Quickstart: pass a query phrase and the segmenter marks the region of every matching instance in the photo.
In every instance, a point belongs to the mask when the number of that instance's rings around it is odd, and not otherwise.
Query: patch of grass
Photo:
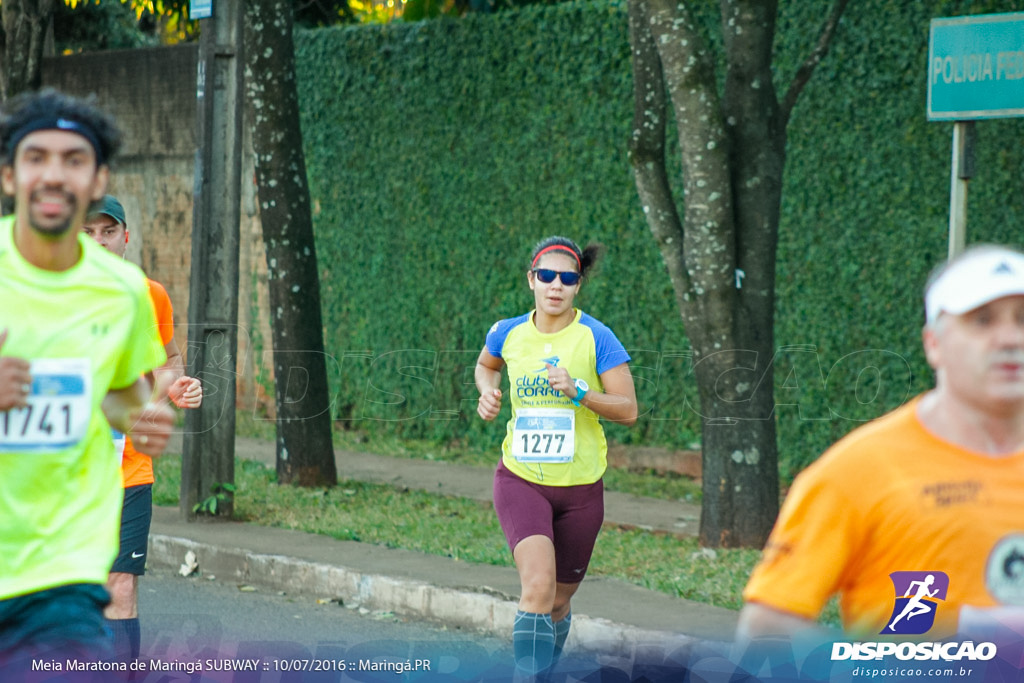
[[[477,449],[456,444],[448,445],[431,442],[366,435],[357,431],[336,430],[334,434],[334,444],[337,449],[359,452],[365,452],[396,457],[450,462],[465,465],[494,467],[500,455],[500,446],[492,450]],[[699,503],[702,497],[699,484],[688,478],[672,473],[636,472],[609,467],[604,478],[606,490],[662,499]]]
[[[153,504],[166,506],[178,504],[180,497],[181,465],[181,456],[174,454],[167,454],[153,459],[155,482],[153,488]]]
[[[238,460],[236,466],[235,518],[249,522],[327,535],[332,537],[418,551],[473,562],[512,567],[512,558],[491,505],[457,497],[436,495],[391,486],[344,480],[332,489],[308,489],[277,485],[274,470],[254,461]],[[742,586],[759,553],[747,550],[717,552],[717,559],[691,558],[699,550],[694,540],[609,527],[601,531],[590,573],[619,578],[656,590],[709,604],[738,608]],[[177,504],[181,457],[170,455],[156,460],[155,503],[167,505]]]
[[[235,517],[251,523],[300,530],[337,538],[423,552],[473,562],[505,566],[513,564],[491,504],[382,485],[343,480],[333,489],[308,489],[276,485],[276,471],[257,462],[240,459],[236,461]],[[643,587],[702,603],[733,609],[742,607],[741,592],[761,552],[754,550],[702,550],[695,539],[605,526],[598,540],[589,573],[628,581]],[[363,437],[357,432],[335,432],[336,448],[400,457],[445,461],[478,466],[492,466],[496,455],[492,452],[418,441]],[[606,489],[653,497],[699,503],[699,488],[693,481],[677,475],[609,469],[605,477]],[[161,505],[178,505],[181,470],[181,456],[167,455],[155,460],[154,503]],[[274,439],[274,422],[238,415],[239,436]],[[837,602],[833,599],[825,609],[821,621],[835,626],[840,622]]]
[[[638,472],[610,467],[605,471],[604,480],[606,490],[654,498],[683,501],[690,503],[699,504],[702,498],[700,484],[686,477],[673,473]]]
[[[251,411],[241,410],[236,410],[236,424],[235,431],[237,436],[241,437],[262,439],[272,441],[276,440],[276,422],[264,416],[256,415]]]
[[[634,530],[610,529],[606,527],[598,539],[591,566],[593,573],[624,579],[644,587],[697,602],[738,610],[742,605],[741,593],[754,566],[761,556],[760,551],[747,549],[702,550],[695,538],[679,538],[674,536]]]
[[[331,537],[423,552],[471,562],[508,566],[510,562],[498,522],[489,505],[457,497],[433,495],[381,485],[342,480],[337,488],[308,490],[289,486],[277,486],[267,477],[249,495],[236,498],[236,517],[242,520],[327,535]]]
[[[350,540],[418,551],[471,562],[510,566],[512,561],[491,504],[450,496],[433,495],[408,489],[341,479],[337,487],[327,489],[311,489],[277,485],[275,471],[255,461],[236,460],[235,477],[237,489],[234,500],[234,517],[242,521],[327,535],[340,540]],[[156,474],[158,485],[154,487],[154,503],[166,505],[177,505],[180,476],[180,456],[164,456],[157,461]]]

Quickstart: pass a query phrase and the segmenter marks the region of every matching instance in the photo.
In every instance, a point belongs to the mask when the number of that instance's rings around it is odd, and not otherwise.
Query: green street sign
[[[930,23],[927,113],[928,120],[964,120],[1017,117],[1024,116],[1024,12],[934,19]]]

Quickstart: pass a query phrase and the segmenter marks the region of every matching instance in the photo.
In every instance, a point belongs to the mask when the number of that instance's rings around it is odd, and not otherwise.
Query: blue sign
[[[931,20],[929,46],[927,116],[928,120],[967,120],[1024,116],[1024,12],[935,19]]]
[[[213,17],[213,0],[191,0],[190,4],[189,17],[191,20],[195,20],[209,18]]]

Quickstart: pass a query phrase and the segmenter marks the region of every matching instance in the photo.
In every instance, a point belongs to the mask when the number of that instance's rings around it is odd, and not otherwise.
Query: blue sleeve
[[[485,347],[490,354],[497,358],[502,358],[502,351],[506,339],[510,331],[517,326],[529,320],[529,313],[520,316],[515,318],[500,320],[493,325],[488,332],[486,338]]]
[[[596,360],[596,371],[599,376],[608,370],[631,360],[629,354],[610,328],[594,318],[585,313],[581,316],[580,323],[590,328],[594,337]]]

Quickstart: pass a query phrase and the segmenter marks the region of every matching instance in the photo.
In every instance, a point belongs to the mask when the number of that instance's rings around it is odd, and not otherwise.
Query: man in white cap
[[[935,373],[936,387],[883,417],[848,434],[795,479],[764,552],[747,585],[737,635],[739,644],[761,636],[792,636],[815,629],[815,620],[831,595],[839,593],[845,633],[866,640],[913,639],[939,640],[965,630],[964,614],[970,612],[972,625],[991,615],[1021,614],[1024,609],[1024,254],[1004,247],[981,246],[970,249],[932,274],[925,292],[926,322],[923,333],[924,354]],[[916,597],[912,618],[898,618]],[[925,580],[928,592],[913,591]]]

